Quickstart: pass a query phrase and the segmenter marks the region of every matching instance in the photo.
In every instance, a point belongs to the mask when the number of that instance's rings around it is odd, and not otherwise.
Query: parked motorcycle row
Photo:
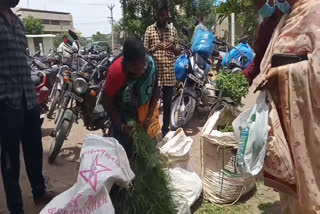
[[[237,105],[230,97],[226,97],[223,92],[216,87],[211,73],[212,67],[218,73],[224,68],[233,74],[242,72],[253,60],[254,54],[248,43],[249,37],[245,37],[239,40],[239,44],[235,47],[226,42],[214,37],[214,35],[208,31],[198,32],[200,36],[198,47],[196,43],[191,46],[186,45],[182,45],[184,50],[182,55],[178,59],[175,64],[175,71],[177,80],[181,82],[178,92],[173,99],[170,121],[171,128],[175,130],[188,124],[194,114],[195,110],[199,107],[203,108],[210,107],[209,117],[216,111],[220,110],[224,106],[228,105],[233,107]],[[188,38],[190,34],[188,29],[184,28],[183,32]],[[206,39],[201,40],[201,36]]]
[[[36,53],[29,57],[29,64],[32,70],[32,79],[35,85],[39,98],[39,103],[41,107],[41,113],[40,117],[43,123],[45,113],[49,119],[54,119],[55,123],[55,127],[52,135],[54,138],[50,148],[48,162],[53,163],[58,155],[65,140],[68,136],[72,128],[73,123],[77,123],[79,119],[82,119],[86,128],[91,131],[101,129],[104,135],[110,124],[109,119],[100,102],[103,88],[108,69],[113,59],[111,53],[106,51],[97,52],[93,50],[84,50],[80,51],[80,46],[78,42],[78,37],[73,31],[69,31],[69,34],[72,39],[67,39],[63,41],[56,52],[52,51],[47,57],[43,57]]]

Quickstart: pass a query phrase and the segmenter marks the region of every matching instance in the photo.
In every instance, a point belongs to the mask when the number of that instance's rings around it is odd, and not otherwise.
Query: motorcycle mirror
[[[216,26],[214,24],[211,29],[212,34],[215,34],[216,30]]]
[[[68,31],[68,32],[71,37],[75,40],[78,40],[78,37],[76,33],[71,30]]]

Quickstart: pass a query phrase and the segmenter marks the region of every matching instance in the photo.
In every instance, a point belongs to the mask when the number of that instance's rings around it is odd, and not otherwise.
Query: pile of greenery
[[[218,89],[223,91],[223,96],[225,96],[229,97],[238,104],[242,103],[241,102],[242,97],[244,97],[248,94],[249,90],[249,84],[246,78],[242,73],[232,74],[227,71],[223,71],[218,74],[215,82],[218,88]]]
[[[157,214],[173,214],[177,213],[177,206],[172,195],[172,190],[169,186],[169,178],[166,172],[162,168],[159,159],[155,141],[150,138],[140,125],[130,121],[129,126],[133,126],[133,141],[135,149],[134,157],[130,160],[131,166],[136,176],[133,182],[133,187],[131,191],[121,190],[111,195],[111,198],[116,211],[116,213],[127,214],[140,214],[144,213]]]
[[[234,130],[232,124],[228,123],[226,123],[226,124],[222,126],[218,126],[218,131],[225,133],[228,132],[234,132]]]

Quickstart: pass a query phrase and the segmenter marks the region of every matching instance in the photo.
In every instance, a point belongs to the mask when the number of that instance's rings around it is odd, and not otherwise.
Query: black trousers
[[[172,102],[173,90],[173,86],[164,86],[163,88],[162,86],[163,98],[163,120],[162,133],[164,137],[167,133],[168,133],[170,124],[170,118]]]
[[[44,178],[42,174],[43,149],[42,146],[42,137],[40,123],[40,110],[38,106],[31,110],[23,110],[25,109],[18,110],[11,108],[0,102],[0,134],[1,156],[1,168],[4,188],[6,193],[7,203],[8,208],[11,214],[23,213],[23,202],[19,183],[20,167],[20,160],[19,156],[20,148],[20,141],[22,146],[26,170],[32,188],[33,198],[41,197],[45,192],[45,185]]]

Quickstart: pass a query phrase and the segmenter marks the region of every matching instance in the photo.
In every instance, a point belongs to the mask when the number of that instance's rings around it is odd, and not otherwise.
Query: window
[[[42,23],[48,25],[51,23],[50,20],[42,20]]]
[[[60,25],[60,21],[55,20],[51,20],[51,25]]]
[[[60,21],[60,24],[63,25],[70,25],[70,21]]]

